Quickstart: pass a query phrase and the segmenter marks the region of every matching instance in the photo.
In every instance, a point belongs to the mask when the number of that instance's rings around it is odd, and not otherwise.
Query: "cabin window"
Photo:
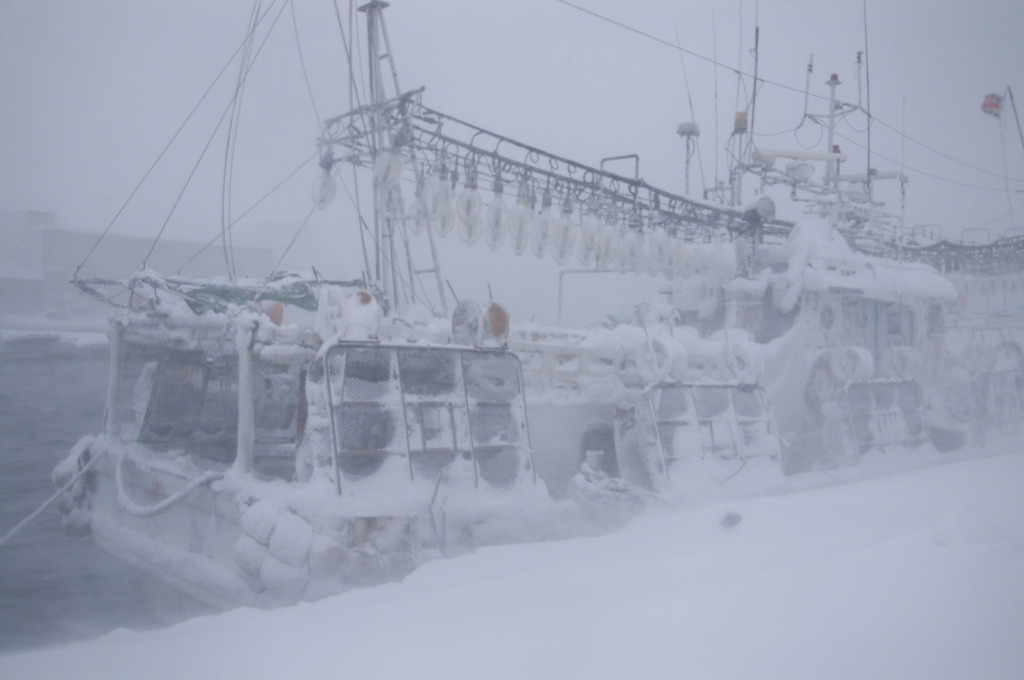
[[[914,342],[914,319],[912,310],[907,305],[893,304],[886,310],[885,325],[886,347],[899,346],[912,346]]]
[[[187,444],[187,452],[225,464],[233,461],[236,450],[238,391],[237,368],[233,363],[207,360],[201,351],[181,351],[164,354],[152,369],[146,369],[140,378],[152,382],[138,436],[138,441],[158,447],[179,447]]]

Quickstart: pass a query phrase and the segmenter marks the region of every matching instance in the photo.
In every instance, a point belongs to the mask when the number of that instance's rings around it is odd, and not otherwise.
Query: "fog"
[[[604,157],[640,154],[639,174],[649,183],[682,194],[686,151],[674,129],[685,120],[700,125],[699,152],[691,164],[691,194],[728,179],[725,146],[734,111],[746,108],[754,65],[752,54],[757,19],[760,86],[754,123],[757,142],[770,147],[822,147],[820,127],[802,121],[807,58],[813,54],[809,110],[824,113],[829,74],[839,74],[841,100],[869,105],[876,121],[871,130],[872,168],[908,174],[904,225],[938,225],[948,237],[995,238],[1015,224],[1007,213],[1024,202],[1024,157],[1010,112],[1000,121],[980,113],[981,100],[989,92],[1024,91],[1019,69],[1024,53],[1014,29],[1024,20],[1024,9],[1012,2],[931,3],[926,11],[912,3],[822,3],[794,1],[760,7],[752,2],[566,3],[550,0],[510,3],[394,3],[385,16],[401,88],[426,87],[426,105],[535,147],[596,167]],[[244,37],[250,6],[245,2],[188,2],[159,7],[129,3],[11,2],[3,5],[0,124],[3,146],[0,211],[51,210],[62,228],[97,233],[105,228]],[[314,153],[319,120],[349,110],[348,72],[333,7],[297,2],[282,12],[247,81],[240,112],[231,193],[232,216],[238,216]],[[238,72],[234,62],[112,228],[112,232],[155,238],[230,98]],[[537,282],[514,306],[517,318],[554,321],[555,268],[451,240],[442,244],[442,262],[461,296],[482,297],[489,282],[498,298],[509,300],[525,280]],[[362,268],[351,247],[356,223],[351,204],[341,190],[332,207],[313,216],[284,264],[348,276]],[[162,238],[206,242],[220,230],[225,130],[222,126],[163,232]],[[311,162],[234,229],[235,243],[263,245],[280,254],[306,216],[316,165]],[[865,116],[854,114],[840,126],[838,139],[853,173],[865,166]],[[771,191],[781,219],[799,219],[801,206],[786,205],[785,187]],[[898,187],[878,183],[877,194],[898,215],[902,201]],[[1011,199],[1007,199],[999,125],[1003,125]],[[307,91],[295,38],[297,28],[313,99]],[[855,61],[858,52],[866,52],[859,83]],[[745,198],[752,198],[757,184],[748,177]],[[629,175],[629,162],[609,167]]]
[[[852,466],[784,474],[775,458],[728,470],[714,485],[677,488],[617,533],[497,547],[428,562],[404,580],[273,611],[243,608],[217,614],[82,538],[62,538],[56,511],[43,514],[0,553],[0,676],[33,679],[72,671],[81,677],[133,677],[145,666],[159,677],[401,676],[490,677],[1015,677],[1022,664],[1024,545],[1018,419],[989,426],[955,424],[967,445],[939,455],[925,437],[893,455],[869,446]],[[228,108],[240,76],[237,57],[254,4],[237,0],[161,3],[6,0],[0,4],[0,215],[0,315],[1,531],[5,532],[52,494],[51,471],[81,435],[102,430],[109,347],[103,317],[111,310],[65,283],[73,275],[123,277],[140,267],[198,277],[225,274],[230,257],[217,237],[230,221],[238,274],[261,279],[275,269],[310,270],[338,280],[356,278],[368,268],[359,224],[373,219],[369,172],[339,164],[337,196],[322,210],[312,203],[321,123],[366,101],[365,80],[357,75],[354,97],[339,24],[353,44],[355,73],[365,69],[366,38],[348,33],[355,3],[265,2],[254,63],[237,110]],[[980,111],[987,93],[1024,93],[1024,4],[1007,0],[915,2],[522,0],[511,2],[393,0],[384,17],[401,90],[424,88],[423,105],[559,157],[613,171],[638,177],[673,194],[683,194],[688,159],[678,124],[695,121],[701,130],[689,167],[690,196],[703,201],[728,177],[734,114],[748,109],[758,71],[754,140],[763,147],[824,150],[823,130],[805,115],[825,113],[831,73],[842,81],[838,97],[872,112],[872,121],[860,110],[848,114],[836,129],[849,172],[903,172],[907,191],[878,182],[874,194],[909,232],[924,226],[947,239],[986,242],[1024,230],[1024,146],[1008,96],[1000,120]],[[462,241],[457,230],[436,241],[450,317],[454,298],[504,302],[515,326],[582,327],[611,317],[618,322],[658,299],[667,278],[646,273],[580,273],[577,266]],[[806,247],[786,250],[775,265],[806,266],[808,256],[844,257],[856,276],[871,270],[874,343],[900,335],[884,305],[914,305],[911,328],[927,331],[930,367],[958,368],[975,337],[930,328],[938,299],[951,315],[959,292],[950,281],[912,266],[883,278],[863,255],[805,231]],[[777,402],[799,422],[814,358],[821,348],[794,332],[765,352]],[[612,398],[566,419],[552,410],[533,451],[563,453],[574,475],[583,442],[574,428],[599,414],[611,431]],[[779,219],[798,223],[805,211],[784,185],[764,188],[745,178],[743,200],[770,195]],[[720,343],[694,334],[685,351],[712,357],[698,380],[718,379]],[[1001,297],[1003,312],[1019,308],[1021,283],[1010,274],[977,295]],[[560,394],[543,394],[531,411],[570,403]],[[1024,411],[1019,379],[1004,411]],[[1023,338],[1018,328],[999,335],[1000,348]],[[722,263],[710,247],[700,277]],[[419,244],[416,266],[429,266],[429,249]],[[237,135],[229,153],[226,121],[232,117]],[[794,274],[789,292],[799,297],[803,274]],[[1024,371],[1019,351],[1003,359]]]

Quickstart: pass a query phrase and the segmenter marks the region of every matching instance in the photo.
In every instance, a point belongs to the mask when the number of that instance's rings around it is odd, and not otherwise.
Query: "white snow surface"
[[[401,582],[351,592],[274,611],[239,609],[153,632],[116,631],[97,640],[0,658],[0,678],[27,678],[247,678],[517,678],[830,678],[1012,679],[1024,677],[1024,467],[1019,446],[972,451],[973,458],[934,458],[923,468],[902,471],[890,461],[866,460],[857,468],[795,476],[754,493],[743,485],[641,516],[621,531],[600,537],[482,549],[468,555],[429,562]]]

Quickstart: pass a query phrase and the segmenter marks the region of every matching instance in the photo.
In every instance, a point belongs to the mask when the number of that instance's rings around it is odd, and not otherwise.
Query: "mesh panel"
[[[519,382],[519,367],[514,357],[506,354],[467,354],[463,358],[467,395],[474,400],[488,402],[510,402],[516,400],[522,391]]]
[[[413,475],[418,478],[436,479],[461,451],[470,451],[465,416],[466,405],[458,353],[447,350],[429,349],[410,349],[398,352],[398,364],[405,404],[405,413]]]
[[[521,468],[521,447],[526,446],[525,417],[522,413],[522,388],[518,361],[513,355],[492,353],[466,353],[462,356],[466,390],[470,405],[469,422],[477,466],[481,477],[493,486],[504,487],[512,485],[518,478]]]
[[[362,479],[381,470],[389,456],[410,456],[409,467],[414,478],[435,480],[458,455],[473,456],[481,478],[495,485],[509,485],[518,478],[527,437],[519,364],[513,354],[445,348],[338,346],[310,366],[307,380],[311,423],[319,413],[329,414],[334,427],[333,443],[338,467],[347,479]],[[320,458],[323,436],[316,451]]]
[[[399,429],[395,411],[388,396],[394,389],[390,349],[374,348],[354,348],[328,353],[337,448],[338,466],[344,477],[356,480],[372,475],[383,465],[389,450],[394,448],[395,436]]]

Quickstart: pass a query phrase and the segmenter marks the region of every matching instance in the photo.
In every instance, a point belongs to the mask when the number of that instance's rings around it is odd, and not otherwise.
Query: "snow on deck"
[[[0,658],[0,676],[7,678],[225,678],[473,678],[886,678],[1019,678],[1024,658],[1024,454],[989,449],[972,458],[874,477],[864,469],[859,481],[844,484],[824,472],[801,475],[767,495],[709,499],[641,517],[623,531],[603,537],[482,549],[471,555],[429,563],[402,581],[274,611],[240,609],[148,633],[119,631],[90,642]]]

